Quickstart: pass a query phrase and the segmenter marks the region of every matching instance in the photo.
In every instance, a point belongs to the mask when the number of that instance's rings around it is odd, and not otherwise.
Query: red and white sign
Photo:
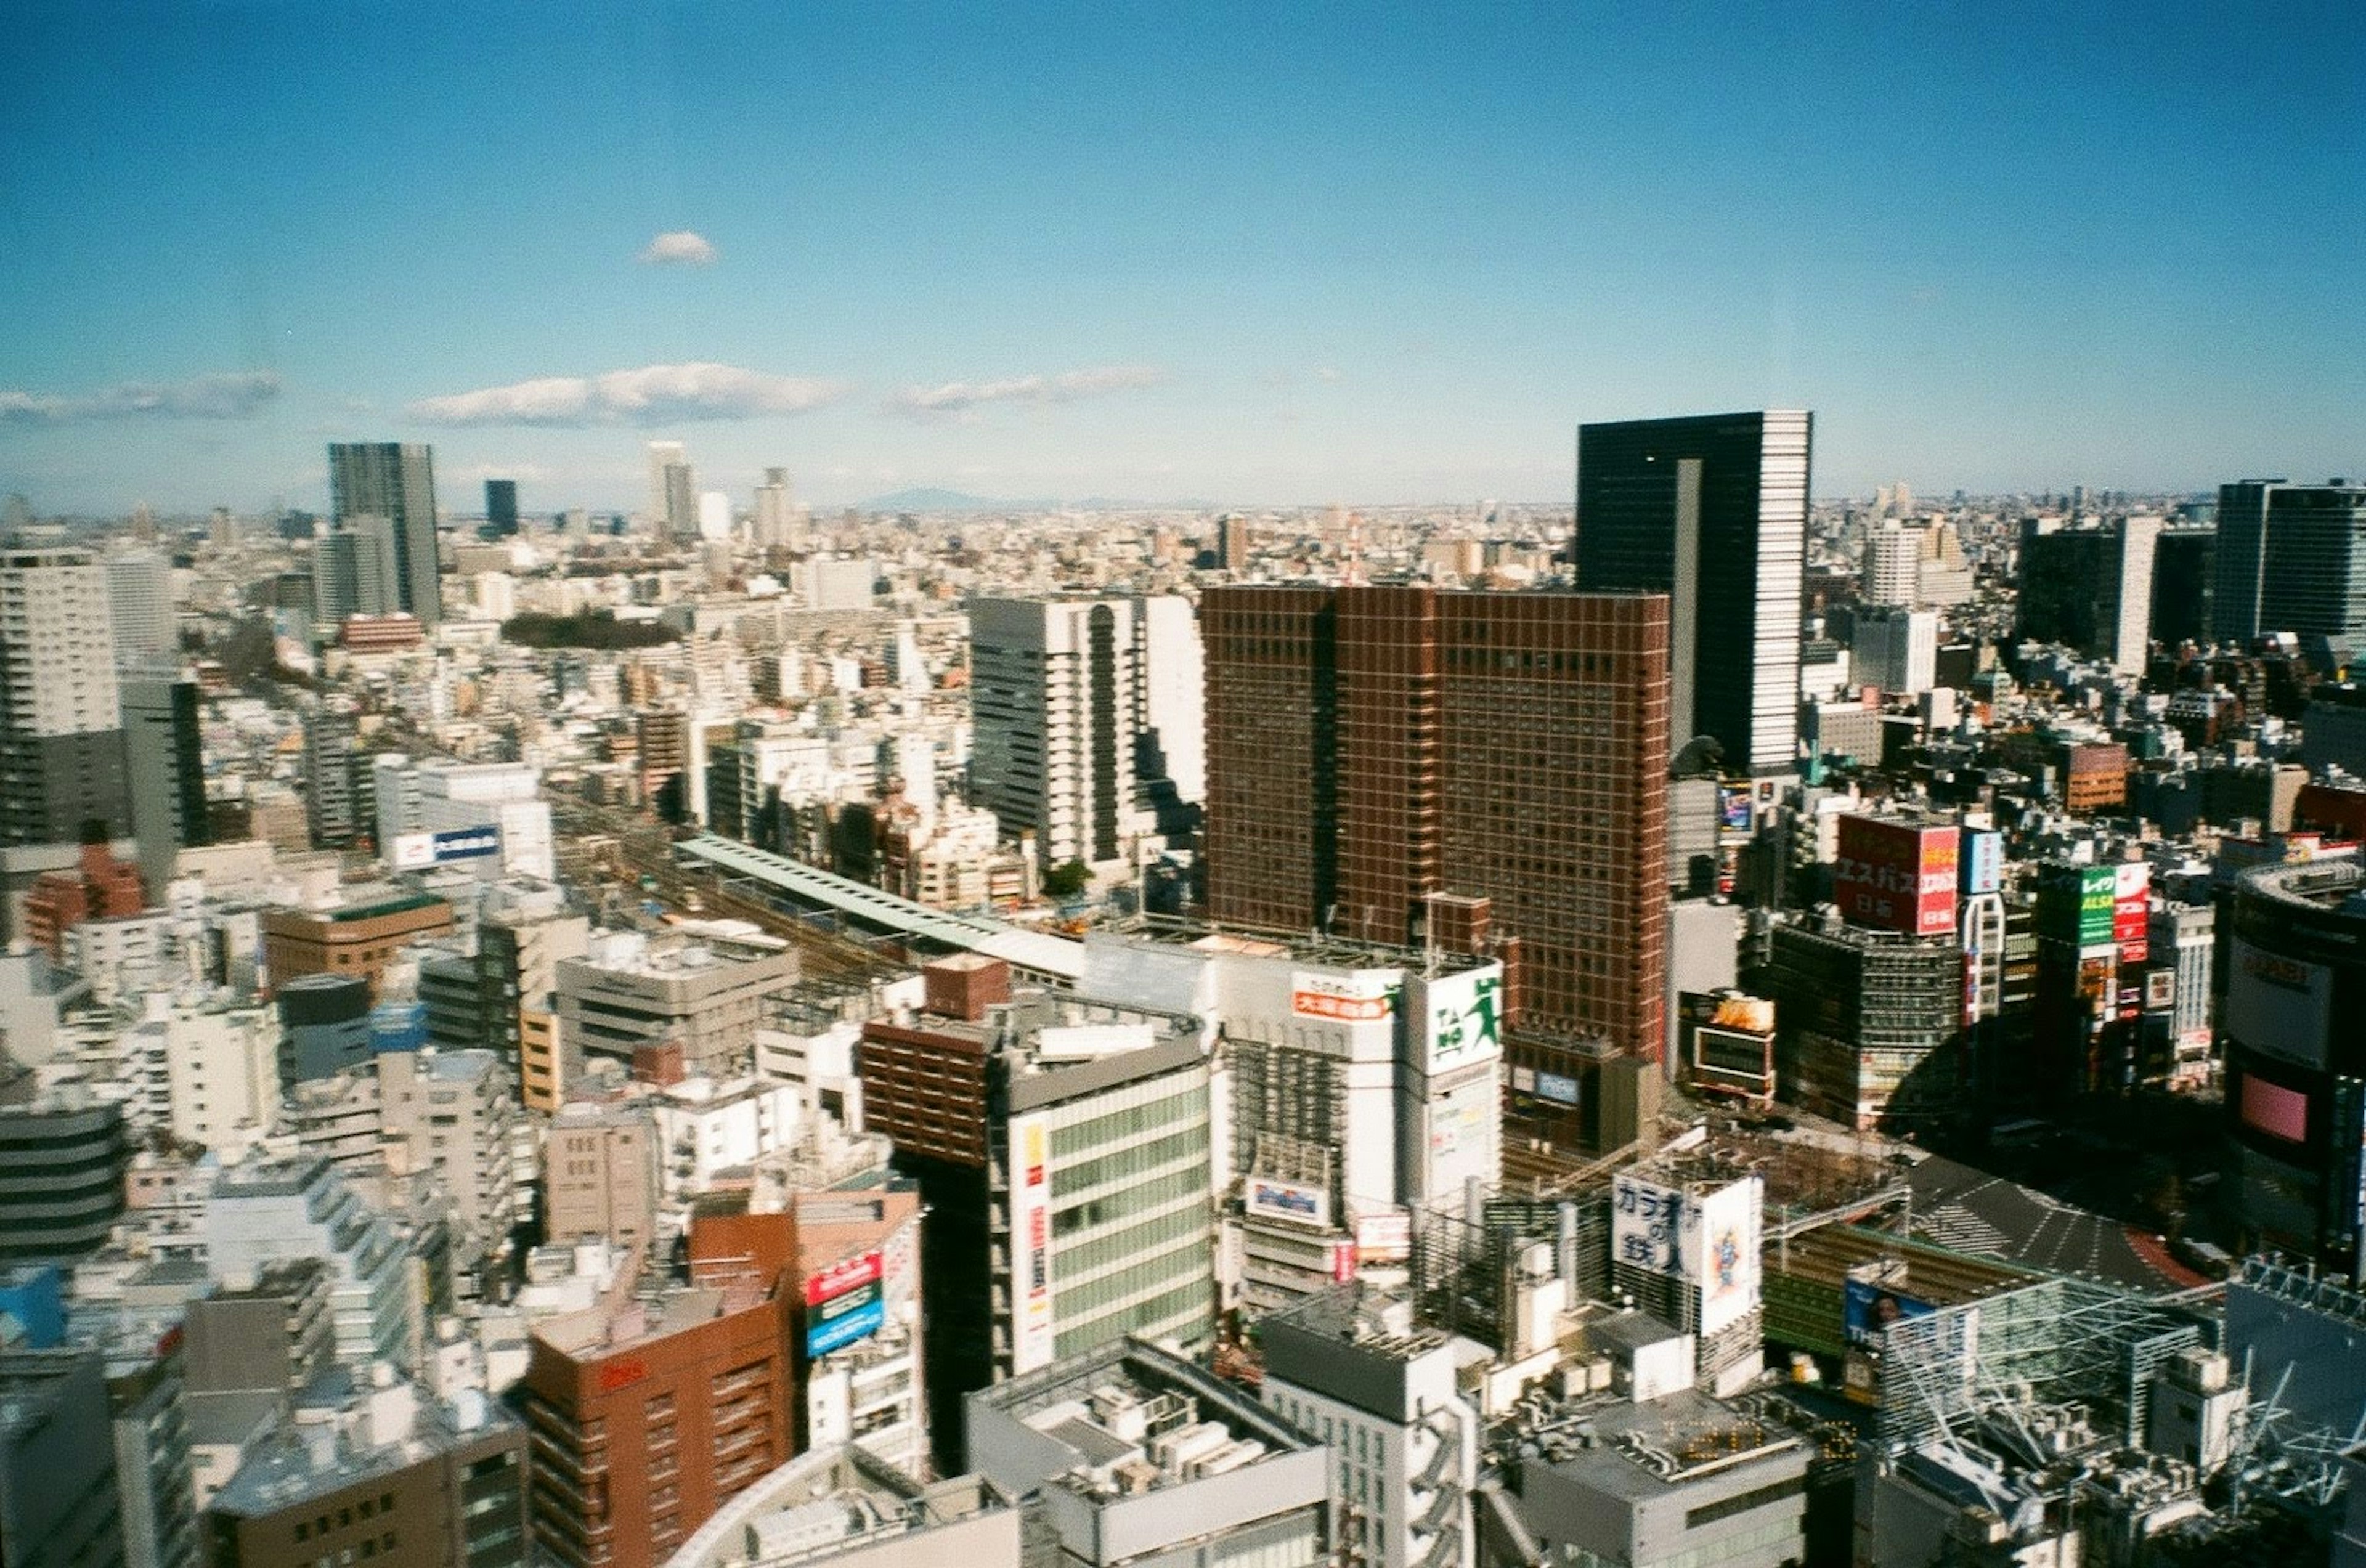
[[[881,1252],[874,1250],[844,1259],[808,1277],[805,1288],[806,1303],[810,1306],[818,1305],[850,1291],[881,1280],[883,1277],[883,1259]]]
[[[1958,889],[1959,830],[1955,826],[1924,827],[1859,814],[1842,816],[1832,877],[1833,897],[1844,919],[1853,923],[1921,936],[1946,934],[1954,930]]]

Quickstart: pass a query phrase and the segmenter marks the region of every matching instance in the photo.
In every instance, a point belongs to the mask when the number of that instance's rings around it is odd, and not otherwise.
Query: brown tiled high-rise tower
[[[1420,941],[1430,895],[1489,898],[1494,934],[1518,942],[1518,1031],[1528,1035],[1605,1036],[1617,1054],[1656,1061],[1663,1039],[1666,791],[1669,750],[1668,602],[1662,594],[1444,592],[1413,584],[1360,587],[1226,586],[1210,589],[1201,604],[1206,657],[1208,915],[1222,924],[1400,943]]]

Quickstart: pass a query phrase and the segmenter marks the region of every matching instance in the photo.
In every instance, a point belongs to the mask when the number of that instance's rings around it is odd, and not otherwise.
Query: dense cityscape
[[[2366,1272],[2360,1239],[2366,986],[2366,702],[2345,673],[2366,622],[2366,486],[2238,479],[2206,495],[1811,496],[1813,416],[1781,411],[1584,424],[1566,504],[1237,511],[814,510],[782,467],[744,497],[702,487],[690,442],[647,442],[643,508],[545,512],[511,479],[456,496],[423,444],[330,444],[327,513],[51,517],[13,498],[0,566],[1,1203],[0,1517],[8,1562],[1528,1564],[2356,1562]]]

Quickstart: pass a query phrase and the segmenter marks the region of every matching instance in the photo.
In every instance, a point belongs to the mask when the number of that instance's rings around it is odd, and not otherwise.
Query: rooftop
[[[464,1443],[520,1429],[514,1417],[478,1390],[461,1390],[448,1402],[437,1400],[381,1366],[362,1381],[344,1367],[335,1365],[298,1395],[290,1422],[250,1455],[210,1506],[216,1512],[249,1517],[279,1512],[306,1499],[426,1461]]]
[[[991,1516],[1003,1515],[1012,1560],[1018,1555],[1018,1517],[1012,1499],[988,1480],[964,1475],[925,1486],[852,1444],[809,1451],[772,1472],[719,1509],[669,1560],[678,1568],[737,1568],[743,1564],[776,1565],[819,1560],[863,1550],[891,1540]]]

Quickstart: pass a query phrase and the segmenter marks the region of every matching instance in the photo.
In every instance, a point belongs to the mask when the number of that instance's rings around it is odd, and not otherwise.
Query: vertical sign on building
[[[2112,939],[2118,948],[2122,964],[2142,964],[2148,956],[2149,888],[2149,866],[2142,863],[2124,863],[2113,867],[2113,909]]]
[[[1053,1319],[1050,1277],[1050,1214],[1048,1172],[1049,1132],[1041,1117],[1015,1119],[1011,1124],[1013,1357],[1014,1371],[1025,1371],[1048,1363],[1053,1358]]]

